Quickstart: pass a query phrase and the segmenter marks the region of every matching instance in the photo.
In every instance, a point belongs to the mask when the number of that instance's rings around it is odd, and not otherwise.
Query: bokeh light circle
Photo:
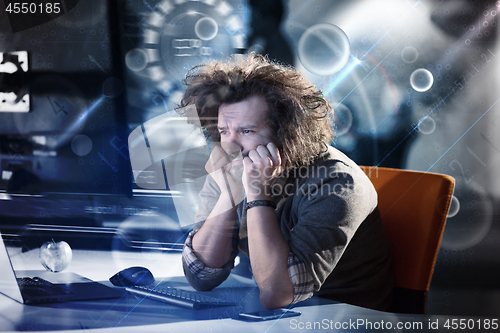
[[[119,96],[122,92],[124,87],[122,82],[118,78],[112,77],[108,77],[103,83],[102,89],[103,95],[110,98],[114,98]]]
[[[217,23],[213,18],[209,17],[203,17],[198,20],[195,25],[195,32],[198,37],[202,40],[206,40],[207,41],[212,39],[215,38],[218,32],[218,27]]]
[[[418,56],[418,52],[417,49],[411,46],[406,46],[401,52],[401,56],[402,60],[406,63],[413,63],[417,60]]]
[[[446,249],[454,250],[467,249],[473,247],[482,241],[490,231],[493,218],[493,203],[483,187],[473,180],[465,184],[465,180],[460,176],[455,176],[457,182],[464,185],[459,189],[458,186],[455,192],[456,202],[453,198],[442,239],[442,247]],[[459,204],[459,209],[454,208],[457,201]]]
[[[429,117],[425,117],[421,119],[420,119],[418,128],[419,132],[423,134],[428,135],[434,132],[436,128],[436,124],[433,118]]]
[[[149,239],[148,239],[142,243],[141,252],[143,258],[151,260],[159,260],[161,259],[163,255],[162,244],[157,239],[153,238]]]
[[[172,217],[150,210],[152,211],[145,211],[137,215],[128,216],[124,221],[120,223],[116,230],[112,240],[112,259],[117,271],[132,266],[142,266],[147,267],[152,271],[153,275],[157,275],[154,270],[167,269],[170,271],[182,274],[182,264],[177,262],[179,259],[171,255],[165,255],[174,244],[182,244],[185,238],[186,232],[180,228],[179,223]],[[129,206],[120,204],[108,210],[115,209],[120,214],[128,213]],[[140,256],[128,254],[133,252],[142,254]],[[162,263],[161,268],[156,265],[160,259]],[[171,265],[168,269],[162,265]]]
[[[346,151],[350,151],[353,153],[355,152],[355,148],[357,144],[357,140],[355,136],[351,135],[343,135],[339,137],[335,137],[335,146],[342,148],[340,149]]]
[[[349,131],[352,126],[353,121],[353,117],[352,113],[348,107],[343,104],[338,104],[335,108],[333,112],[333,116],[331,116],[335,132],[336,137],[343,135]]]
[[[148,58],[147,53],[142,49],[136,48],[127,52],[126,56],[125,57],[125,63],[128,68],[133,71],[137,72],[142,70],[146,67],[148,62]]]
[[[447,216],[447,218],[451,218],[458,214],[458,213],[460,209],[460,203],[456,196],[452,196],[452,198],[449,210]]]
[[[74,137],[71,142],[71,148],[74,153],[79,156],[84,156],[88,154],[92,149],[92,140],[86,135],[81,134]]]
[[[249,54],[253,53],[258,54],[263,54],[265,51],[264,47],[262,45],[258,44],[254,44],[248,49],[247,53]]]
[[[418,92],[423,92],[428,91],[431,87],[433,83],[434,79],[432,74],[430,71],[426,69],[421,68],[414,71],[413,72],[410,77],[410,83],[413,89],[417,91]]]
[[[322,75],[330,75],[336,73],[345,66],[349,59],[350,51],[350,47],[348,38],[344,31],[337,26],[330,24],[322,23],[313,26],[307,29],[300,38],[298,46],[298,57],[303,66],[309,71],[315,74]]]

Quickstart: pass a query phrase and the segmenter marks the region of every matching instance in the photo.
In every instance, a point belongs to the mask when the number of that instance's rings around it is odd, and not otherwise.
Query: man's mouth
[[[243,159],[249,155],[247,154],[237,153],[239,154],[233,155],[229,157],[231,164],[241,164],[243,163]]]
[[[233,161],[242,160],[249,155],[247,154],[249,153],[243,153],[239,152],[241,153],[230,155],[228,155],[230,161]]]

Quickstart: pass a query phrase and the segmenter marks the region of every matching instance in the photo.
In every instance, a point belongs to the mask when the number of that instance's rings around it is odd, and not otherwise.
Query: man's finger
[[[269,144],[268,142],[267,148],[271,156],[272,161],[274,166],[277,167],[281,165],[281,157],[278,149],[276,145],[272,142],[270,142]]]
[[[209,173],[222,168],[226,166],[229,162],[229,161],[226,154],[223,149],[219,146],[215,146],[211,153],[210,157],[205,166],[206,169]]]
[[[253,163],[255,163],[259,161],[261,157],[259,153],[255,150],[250,150],[248,154],[248,159]]]
[[[263,163],[266,163],[266,161],[272,166],[274,162],[272,159],[272,157],[267,147],[262,145],[259,145],[256,149],[256,150],[260,156],[261,159]]]

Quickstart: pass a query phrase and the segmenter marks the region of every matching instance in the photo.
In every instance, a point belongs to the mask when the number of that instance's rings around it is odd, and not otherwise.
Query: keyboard
[[[234,306],[238,304],[235,302],[230,302],[221,300],[215,297],[203,295],[199,293],[171,287],[134,286],[125,288],[127,291],[149,297],[149,298],[185,308],[197,310],[204,308],[209,308],[213,306]]]
[[[72,294],[72,292],[64,288],[55,285],[50,282],[38,277],[32,277],[34,278],[26,277],[21,278],[17,278],[17,281],[22,293],[32,297],[47,296],[56,296],[63,295]]]

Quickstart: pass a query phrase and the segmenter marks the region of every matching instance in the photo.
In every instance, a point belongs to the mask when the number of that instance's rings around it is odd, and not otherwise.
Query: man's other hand
[[[266,145],[260,145],[254,150],[249,151],[248,156],[243,159],[244,170],[243,173],[243,184],[247,197],[247,201],[260,200],[268,200],[271,198],[270,189],[270,184],[273,177],[277,173],[281,171],[282,161],[277,146],[271,142]]]
[[[243,191],[242,178],[243,168],[241,152],[232,156],[228,155],[225,150],[217,144],[213,149],[209,159],[205,166],[206,171],[211,175],[219,187],[223,196],[228,198],[230,200],[233,207],[243,200]]]

